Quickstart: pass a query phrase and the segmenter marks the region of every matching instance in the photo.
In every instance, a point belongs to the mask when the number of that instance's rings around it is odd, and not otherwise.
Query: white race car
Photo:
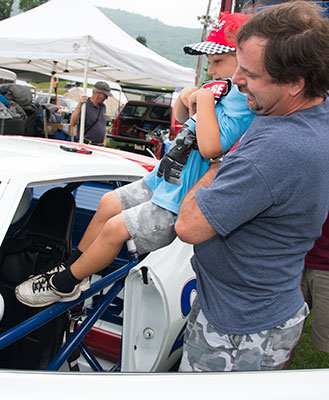
[[[125,247],[113,264],[92,279],[93,285],[79,300],[69,303],[60,303],[31,315],[32,311],[23,309],[12,297],[14,286],[27,277],[30,273],[41,272],[33,263],[39,263],[33,259],[42,255],[26,255],[32,249],[18,249],[22,240],[43,236],[47,247],[54,246],[52,241],[58,230],[65,237],[59,225],[63,223],[68,232],[70,248],[77,245],[103,194],[120,185],[139,179],[155,166],[156,161],[151,158],[94,146],[81,145],[67,142],[0,136],[1,157],[0,162],[0,240],[3,244],[0,250],[0,292],[2,299],[0,328],[3,333],[0,339],[0,364],[1,368],[67,370],[66,360],[75,347],[80,346],[82,356],[78,360],[79,371],[91,370],[104,371],[115,361],[115,370],[127,372],[150,372],[167,371],[174,367],[181,355],[183,333],[195,287],[195,278],[189,261],[193,247],[176,240],[169,246],[149,254],[141,260],[130,257]],[[70,342],[67,337],[60,354],[51,361],[49,346],[56,346],[58,338],[52,339],[51,329],[61,330],[60,325],[50,325],[50,330],[41,331],[40,335],[49,336],[46,343],[32,331],[57,316],[66,313],[74,306],[75,314],[70,320],[76,322],[73,336],[70,332]],[[23,313],[31,318],[25,323],[16,316]],[[75,204],[75,213],[70,216],[71,198]],[[9,254],[7,248],[15,246],[15,255]],[[72,228],[66,228],[69,219],[72,219]],[[40,353],[38,357],[31,357],[29,352]],[[68,362],[77,369],[76,360]],[[77,314],[77,305],[84,301]],[[18,340],[19,345],[8,346]],[[29,215],[34,207],[34,216]],[[22,322],[16,327],[14,322]]]
[[[196,288],[196,281],[190,262],[193,248],[177,239],[170,245],[138,259],[125,246],[113,264],[93,277],[91,288],[78,299],[69,303],[58,303],[46,308],[32,309],[17,302],[14,293],[15,286],[43,265],[43,259],[61,257],[55,252],[57,236],[65,240],[61,247],[65,254],[77,245],[104,192],[126,183],[139,179],[158,162],[151,158],[100,147],[75,144],[70,142],[31,138],[0,136],[0,383],[0,394],[2,399],[13,398],[35,399],[41,396],[47,399],[88,398],[106,399],[115,395],[125,399],[198,399],[207,397],[255,400],[286,398],[311,399],[327,399],[329,392],[325,383],[329,376],[329,370],[228,373],[180,374],[175,371],[181,355],[184,329]]]

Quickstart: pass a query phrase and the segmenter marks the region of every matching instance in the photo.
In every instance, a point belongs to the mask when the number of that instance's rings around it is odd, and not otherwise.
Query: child
[[[181,184],[177,185],[166,181],[163,176],[158,178],[158,166],[141,180],[122,187],[104,195],[95,214],[81,240],[66,266],[61,265],[42,275],[35,276],[24,282],[16,288],[16,296],[19,301],[32,307],[46,306],[58,301],[70,301],[79,297],[81,292],[89,288],[89,276],[101,270],[111,263],[117,255],[126,240],[133,238],[139,255],[169,245],[176,236],[174,227],[181,200],[187,191],[209,168],[209,159],[216,158],[230,149],[248,128],[255,115],[246,107],[246,96],[238,91],[234,85],[228,96],[222,98],[215,112],[213,91],[195,88],[187,88],[182,91],[175,105],[176,119],[183,121],[195,113],[197,107],[196,130],[198,150],[192,150],[186,164],[181,172]],[[231,14],[220,19],[218,24],[210,33],[206,42],[184,47],[186,51],[195,54],[206,53],[210,64],[208,72],[215,79],[232,77],[237,65],[235,53],[236,48],[233,38],[240,26],[249,19],[243,14]]]

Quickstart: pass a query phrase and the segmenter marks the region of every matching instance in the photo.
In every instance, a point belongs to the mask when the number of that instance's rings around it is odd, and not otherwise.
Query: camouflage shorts
[[[238,335],[230,335],[222,333],[213,327],[206,319],[196,298],[194,302],[185,333],[184,341],[183,354],[179,370],[182,372],[221,371],[242,371],[271,370],[282,369],[283,365],[289,358],[291,352],[299,340],[303,327],[303,323],[309,312],[306,302],[294,317],[277,327],[254,334]]]
[[[137,181],[116,189],[116,192],[124,208],[122,212],[122,217],[127,229],[135,244],[138,254],[143,254],[160,248],[170,244],[176,237],[176,233],[174,228],[177,215],[151,202],[153,194],[143,179]]]

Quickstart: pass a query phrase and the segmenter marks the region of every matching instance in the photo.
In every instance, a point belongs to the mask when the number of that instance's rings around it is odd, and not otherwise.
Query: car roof
[[[26,188],[61,183],[89,181],[120,181],[129,182],[139,179],[147,173],[146,166],[150,171],[157,162],[149,157],[135,157],[136,155],[95,146],[89,146],[82,144],[49,139],[23,137],[19,136],[9,136],[1,135],[0,140],[0,199],[1,203],[0,212],[0,243],[3,238],[12,219],[21,198]]]
[[[151,105],[165,107],[170,107],[170,104],[159,102],[157,102],[149,100],[129,100],[124,106],[124,107],[128,105],[144,105],[149,106]]]
[[[41,92],[37,93],[37,99],[38,97],[41,98],[48,98],[48,94],[46,93],[39,93]],[[57,96],[55,94],[50,94],[52,95],[49,97],[54,98]],[[57,95],[59,98],[63,98],[63,96],[59,94]]]
[[[142,158],[124,152],[107,150],[97,146],[87,146],[83,144],[46,139],[31,138],[16,136],[0,136],[0,147],[1,151],[0,164],[0,176],[6,175],[17,178],[25,176],[26,179],[41,180],[45,178],[50,174],[54,175],[71,177],[83,175],[90,176],[97,174],[113,176],[123,179],[128,176],[131,177],[142,177],[146,172],[146,168],[151,169],[157,163],[151,158],[146,157]]]

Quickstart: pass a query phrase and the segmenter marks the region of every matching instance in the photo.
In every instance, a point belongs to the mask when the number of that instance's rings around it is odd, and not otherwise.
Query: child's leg
[[[85,252],[81,253],[79,257],[70,265],[65,269],[60,272],[54,274],[52,281],[53,286],[61,293],[70,293],[76,285],[80,284],[82,280],[101,270],[111,263],[116,257],[125,241],[129,239],[130,237],[122,218],[122,214],[121,213],[109,219],[103,226],[102,230]]]
[[[127,209],[150,200],[152,196],[152,192],[145,183],[143,179],[139,180],[123,186],[113,191],[106,193],[102,198],[95,214],[89,224],[80,242],[77,247],[78,249],[78,256],[86,250],[92,243],[101,231],[106,222],[112,217],[121,213],[125,209]],[[72,261],[73,263],[78,257],[73,256]]]
[[[121,214],[118,214],[106,221],[98,235],[91,245],[87,248],[76,262],[71,265],[71,272],[76,279],[81,280],[103,269],[113,261],[121,249],[122,245],[130,238],[130,236],[124,223]],[[94,232],[98,229],[96,228]]]
[[[142,254],[154,250],[169,244],[176,236],[174,229],[175,215],[149,201],[130,208],[111,218],[103,224],[103,227],[96,238],[77,260],[71,265],[70,270],[74,278],[80,281],[89,276],[100,271],[112,262],[118,254],[125,242],[133,236],[137,249],[137,253]]]
[[[80,242],[78,245],[78,249],[83,252],[89,247],[99,234],[109,219],[116,215],[120,214],[124,208],[115,190],[105,194],[100,201],[97,210],[89,224]]]
[[[72,265],[67,268],[61,269],[31,278],[16,287],[15,293],[18,300],[24,304],[34,307],[49,305],[57,301],[70,301],[79,297],[82,291],[87,290],[90,286],[88,277],[94,273],[99,271],[112,262],[120,250],[124,242],[130,238],[129,234],[122,219],[122,213],[113,217],[105,223],[100,233],[89,247]]]

